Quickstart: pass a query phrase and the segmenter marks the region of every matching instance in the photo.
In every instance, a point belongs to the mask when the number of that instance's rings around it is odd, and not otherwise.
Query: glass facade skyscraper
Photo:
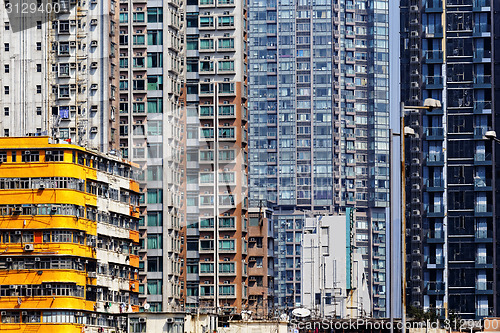
[[[300,244],[303,217],[304,211],[343,212],[347,206],[356,208],[357,239],[356,244],[363,253],[373,297],[373,316],[386,316],[386,246],[385,233],[386,209],[389,205],[389,123],[388,66],[388,1],[342,1],[320,0],[309,1],[295,0],[250,0],[249,5],[250,22],[249,27],[250,54],[249,58],[250,168],[250,204],[256,206],[263,199],[276,205],[278,238],[276,300],[278,307],[288,307],[300,305]]]

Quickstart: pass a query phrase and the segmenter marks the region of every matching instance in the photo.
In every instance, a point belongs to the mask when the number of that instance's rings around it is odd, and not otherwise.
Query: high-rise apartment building
[[[14,3],[5,2],[6,10],[0,13],[2,50],[0,54],[1,68],[0,84],[2,88],[0,103],[1,111],[0,136],[48,135],[53,138],[104,152],[112,150],[118,155],[135,162],[139,165],[141,230],[140,303],[150,311],[181,310],[181,226],[184,222],[182,188],[184,174],[182,170],[183,120],[181,94],[183,83],[183,7],[180,1],[106,1],[102,3],[92,0],[84,2],[59,2],[66,10],[60,13],[34,14],[28,19],[15,13]],[[40,7],[44,10],[53,9],[44,1]]]
[[[375,317],[386,317],[386,228],[389,186],[388,12],[388,1],[348,1],[335,2],[327,0],[299,1],[251,0],[249,4],[250,68],[249,110],[250,114],[250,202],[256,207],[260,200],[268,200],[276,205],[278,240],[277,266],[279,270],[276,286],[276,304],[281,307],[301,306],[300,291],[300,243],[305,211],[342,212],[347,207],[356,207],[357,245],[361,250],[367,269],[370,292],[373,297],[372,312]]]
[[[247,188],[247,13],[246,2],[234,0],[187,0],[185,14],[186,33],[185,37],[186,95],[186,193],[185,284],[185,309],[224,314],[239,312],[246,306],[248,294],[247,285],[247,209],[248,205]]]
[[[3,1],[0,16],[0,42],[2,46],[0,54],[1,70],[0,83],[1,87],[0,102],[2,108],[1,112],[0,135],[7,136],[46,135],[68,141],[78,145],[106,152],[114,148],[117,142],[118,92],[118,10],[117,3],[111,0],[101,4],[94,0],[90,0],[82,4],[64,7],[62,1],[57,11],[45,1],[40,2],[37,13],[29,12],[25,13],[12,1]]]
[[[492,86],[494,82],[495,43],[494,36],[498,29],[492,23],[497,2],[485,0],[443,1],[409,1],[402,1],[401,20],[403,24],[401,57],[402,100],[408,105],[421,106],[426,98],[441,100],[442,108],[409,110],[405,118],[405,125],[413,129],[417,136],[406,139],[406,182],[407,272],[407,305],[433,312],[442,317],[454,313],[461,318],[478,318],[498,315],[497,301],[496,242],[495,220],[498,197],[494,190],[496,178],[495,161],[495,143],[482,137],[487,130],[499,130],[495,120],[495,93]]]
[[[183,135],[183,104],[181,96],[183,82],[183,46],[182,41],[184,32],[183,11],[182,3],[178,0],[166,1],[147,1],[120,1],[119,6],[119,92],[119,145],[122,156],[131,160],[138,164],[142,174],[140,181],[142,195],[141,206],[141,265],[139,272],[141,279],[140,298],[145,310],[152,312],[181,310],[182,303],[181,294],[181,246],[181,228],[185,220],[183,208]]]
[[[134,172],[131,164],[115,156],[107,155],[69,144],[57,144],[47,137],[0,138],[0,296],[0,329],[24,332],[32,331],[41,332],[127,332],[127,314],[139,311],[138,250],[139,241],[138,220],[139,185],[132,177]]]

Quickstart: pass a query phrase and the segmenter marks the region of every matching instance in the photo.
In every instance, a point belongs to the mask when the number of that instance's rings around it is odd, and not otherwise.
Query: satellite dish
[[[143,307],[144,307],[145,310],[149,310],[150,308],[150,304],[149,303],[145,303]]]
[[[292,315],[296,317],[304,318],[310,316],[311,314],[310,310],[309,310],[305,308],[297,308],[292,311]]]

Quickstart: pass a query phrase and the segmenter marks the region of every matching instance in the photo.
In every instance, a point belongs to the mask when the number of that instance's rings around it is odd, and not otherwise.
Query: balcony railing
[[[493,260],[492,261],[492,256],[477,256],[475,262],[477,264],[492,264]]]
[[[490,7],[491,5],[491,4],[490,0],[474,0],[474,7]]]
[[[480,239],[492,238],[492,230],[484,230],[480,229],[482,230],[476,230],[475,233],[475,237],[479,239]]]
[[[429,153],[427,156],[426,161],[429,162],[440,162],[444,161],[444,155],[441,153]]]
[[[430,230],[427,235],[428,238],[435,239],[442,239],[444,236],[444,232],[441,230]]]
[[[430,205],[426,207],[426,212],[429,213],[441,213],[445,210],[443,210],[443,206],[439,205]]]
[[[427,258],[426,261],[427,264],[435,264],[439,265],[444,263],[444,261],[442,256],[438,256],[436,257],[432,256]]]
[[[474,160],[478,162],[479,162],[491,161],[491,153],[487,153],[479,152],[481,153],[476,153],[474,156]]]
[[[493,282],[491,281],[476,281],[476,289],[479,290],[492,290],[493,288]]]
[[[427,76],[426,75],[425,80],[426,85],[441,85],[443,84],[443,80],[442,76]]]
[[[444,291],[445,287],[445,283],[443,282],[427,282],[425,286],[426,290],[431,291]]]
[[[429,50],[425,51],[425,59],[430,60],[442,60],[443,58],[443,52],[440,50]]]
[[[441,9],[442,7],[442,2],[438,0],[429,0],[425,1],[425,8],[432,9]]]
[[[442,179],[428,179],[426,183],[427,187],[444,187],[444,180]]]
[[[475,207],[475,212],[478,213],[483,213],[492,212],[492,204],[476,204]]]
[[[493,313],[493,307],[481,307],[476,309],[476,316],[480,317],[484,317],[491,316]]]
[[[479,177],[475,177],[474,180],[474,185],[476,188],[487,187],[491,186],[491,179],[484,179]]]
[[[425,129],[426,136],[443,136],[444,134],[444,129],[441,127],[430,127]]]
[[[487,59],[491,58],[491,51],[489,50],[480,49],[476,49],[475,51],[474,49],[474,58],[479,59],[487,58]]]
[[[476,75],[474,78],[474,83],[477,84],[491,84],[491,75]]]

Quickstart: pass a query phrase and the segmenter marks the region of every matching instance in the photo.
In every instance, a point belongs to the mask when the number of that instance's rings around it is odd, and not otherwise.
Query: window
[[[40,107],[36,107],[36,115],[41,115],[42,113],[42,108]]]
[[[0,163],[4,163],[7,162],[7,152],[5,151],[0,151]]]
[[[161,8],[148,8],[147,14],[147,18],[149,23],[163,22],[163,9]]]
[[[222,116],[233,116],[234,114],[234,105],[221,105],[223,106],[219,106],[219,115]]]
[[[10,30],[10,27],[9,22],[5,22],[5,25],[4,26],[6,31]]]
[[[5,116],[9,116],[10,114],[9,107],[4,107],[4,114]]]
[[[144,22],[145,20],[145,14],[142,12],[135,12],[137,13],[133,13],[133,22]]]
[[[161,30],[148,30],[148,45],[162,45],[163,43],[163,31]]]
[[[6,64],[4,66],[4,71],[5,73],[9,73],[10,71],[10,65]]]
[[[9,137],[9,129],[4,129],[4,135],[5,137]],[[15,162],[14,159],[13,162]]]
[[[235,151],[233,150],[222,150],[220,151],[219,152],[219,160],[222,161],[230,161],[234,160],[235,156]]]
[[[147,56],[147,67],[150,68],[154,68],[163,67],[163,53],[159,52],[155,52],[151,53],[150,51]]]
[[[148,234],[147,239],[147,249],[162,249],[162,234]]]
[[[234,273],[235,271],[235,264],[234,262],[230,262],[228,263],[219,263],[219,273]]]
[[[147,169],[147,180],[150,181],[158,181],[162,180],[162,173],[163,171],[162,166],[148,166]]]
[[[162,203],[163,200],[162,195],[162,189],[148,189],[147,192],[147,203],[150,204]]]
[[[235,240],[219,240],[219,250],[225,251],[223,250],[228,250],[230,251],[235,250]]]
[[[11,94],[10,93],[10,87],[8,86],[4,86],[4,91],[5,95]]]
[[[4,43],[4,51],[7,52],[10,50],[10,46],[9,43]]]
[[[235,286],[233,285],[220,285],[219,288],[219,295],[224,296],[230,296],[235,294]]]
[[[200,263],[200,268],[199,272],[202,274],[207,273],[214,273],[214,263]]]
[[[234,17],[232,16],[223,16],[218,18],[218,26],[221,27],[233,27],[234,25]]]
[[[59,55],[69,55],[70,53],[69,42],[60,42],[59,45]]]
[[[157,121],[148,121],[147,124],[148,128],[147,133],[149,135],[162,135],[162,128],[163,124],[161,120]]]
[[[214,40],[212,39],[200,39],[199,42],[199,46],[200,50],[210,50],[214,48]]]
[[[203,16],[201,17],[200,18],[200,25],[199,23],[200,28],[209,28],[214,26],[214,18],[210,16]]]
[[[120,13],[119,20],[120,23],[127,23],[128,21],[128,13]]]
[[[70,96],[70,94],[69,85],[60,85],[59,88],[59,98],[69,98]],[[41,91],[41,87],[40,85],[40,89]]]
[[[27,150],[29,151],[23,151],[22,154],[22,162],[39,162],[40,158],[39,151],[31,151]]]
[[[220,38],[218,42],[218,48],[221,49],[233,49],[234,47],[234,39],[232,38]]]
[[[149,75],[147,79],[148,85],[147,90],[162,90],[163,88],[163,76],[161,75]]]
[[[42,90],[41,85],[36,85],[36,92],[37,94],[41,94],[42,92]]]
[[[160,96],[160,98],[148,98],[147,103],[147,112],[150,113],[162,113],[163,100]]]
[[[42,27],[42,21],[38,21],[36,22],[37,28],[39,31]]]
[[[219,227],[222,228],[234,228],[235,226],[235,218],[233,217],[220,217],[219,220]]]
[[[147,291],[149,295],[159,295],[161,294],[162,286],[162,280],[160,280],[148,279],[147,284]]]
[[[37,51],[41,51],[42,49],[42,43],[41,42],[37,42],[36,45],[36,49]]]
[[[56,162],[60,162],[64,161],[64,151],[62,150],[47,150],[45,153],[45,160],[48,161]]]
[[[219,61],[219,71],[234,71],[234,61]]]
[[[69,76],[70,72],[70,68],[69,63],[62,63],[60,64],[59,65],[59,76]]]
[[[149,212],[147,215],[147,226],[161,226],[162,224],[162,212]]]
[[[36,71],[38,72],[42,72],[42,68],[41,64],[36,64]]]

